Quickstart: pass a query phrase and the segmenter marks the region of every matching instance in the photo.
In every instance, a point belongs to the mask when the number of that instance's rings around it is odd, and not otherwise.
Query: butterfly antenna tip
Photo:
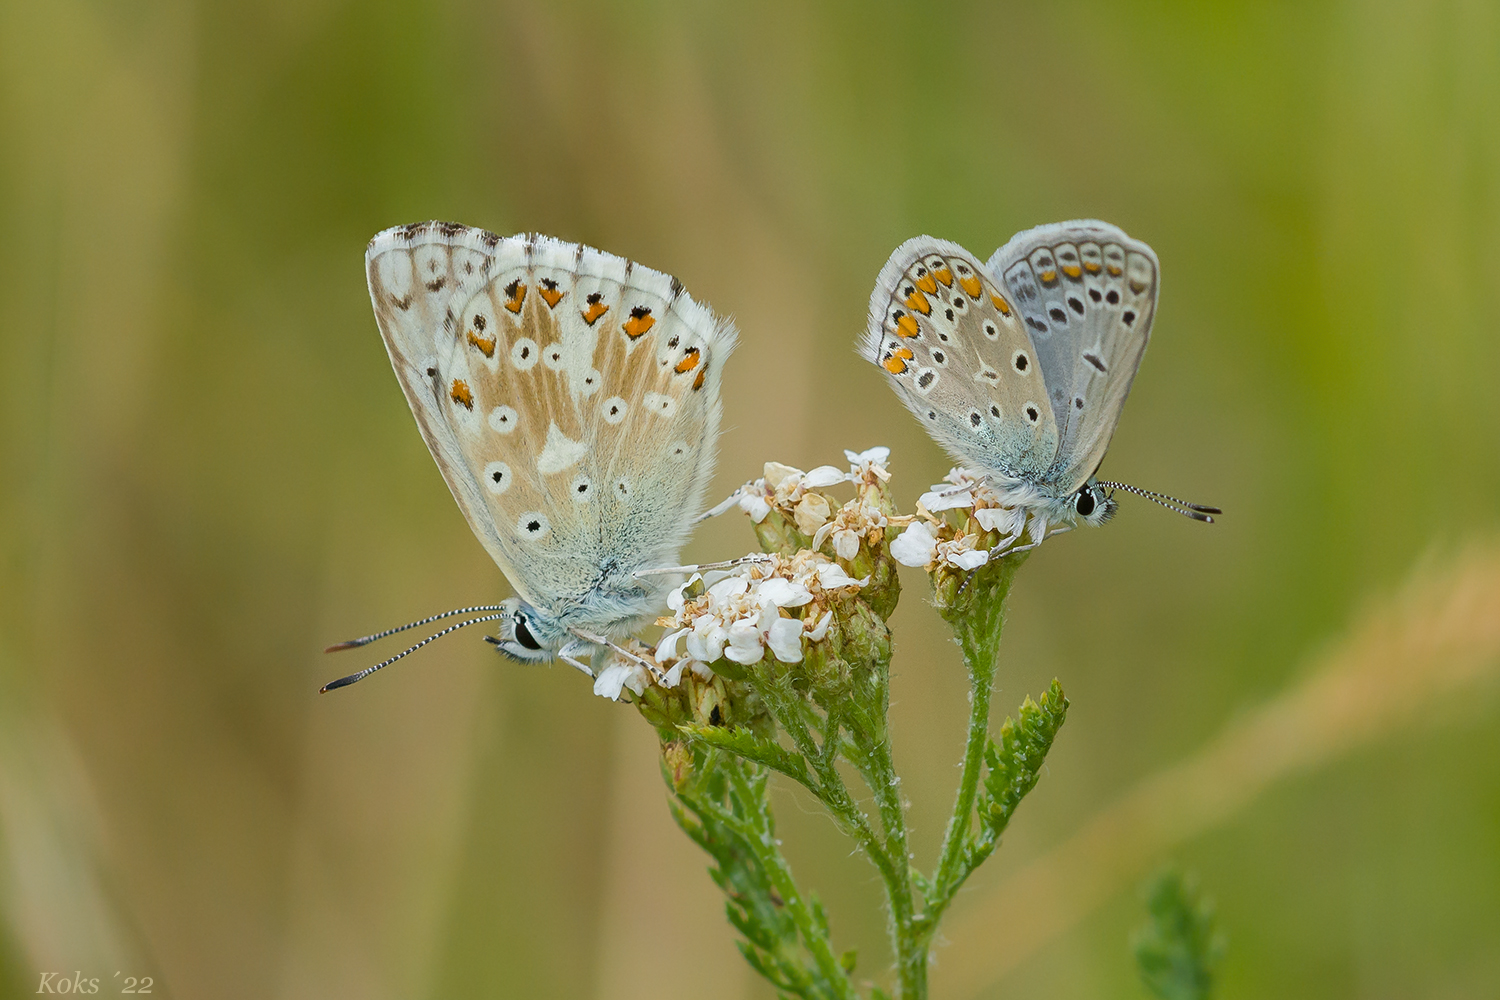
[[[1112,490],[1120,490],[1143,497],[1179,514],[1204,523],[1213,523],[1214,519],[1211,515],[1222,515],[1222,510],[1216,507],[1187,502],[1167,495],[1117,482],[1099,482],[1098,486]]]
[[[503,608],[502,613],[485,615],[452,625],[432,635],[402,652],[386,660],[357,672],[326,684],[320,690],[320,694],[342,687],[348,686],[381,669],[392,664],[432,642],[456,630],[475,624],[489,621],[504,617]],[[360,640],[355,640],[351,645],[361,645],[381,636],[375,636]],[[456,611],[433,617],[440,618],[463,612]],[[380,635],[385,635],[402,629],[395,629]],[[466,610],[488,610],[475,608]],[[419,622],[413,625],[423,624]]]
[[[330,653],[360,647],[394,634],[413,628],[456,615],[483,612],[501,611],[504,607],[498,606],[478,606],[455,609],[435,615],[401,626],[358,638],[337,643],[326,648],[323,652]]]

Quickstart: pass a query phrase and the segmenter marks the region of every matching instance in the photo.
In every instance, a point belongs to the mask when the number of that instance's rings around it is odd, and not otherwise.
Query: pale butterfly
[[[458,614],[493,612],[438,632],[498,619],[498,637],[485,636],[505,655],[530,662],[559,658],[591,673],[578,658],[607,646],[629,656],[612,641],[650,618],[662,606],[670,581],[659,571],[671,567],[696,517],[712,472],[721,413],[720,376],[737,337],[733,326],[690,297],[675,278],[594,249],[535,234],[506,237],[451,223],[430,222],[385,230],[370,241],[365,262],[375,315],[395,372],[430,451],[473,532],[509,580],[516,595],[494,606],[459,609],[402,628]],[[400,656],[328,685],[324,690],[352,683]],[[331,648],[353,648],[403,629],[393,629]]]
[[[986,479],[1008,503],[1038,517],[1042,535],[1048,524],[1102,524],[1116,511],[1116,501],[1105,490],[1125,489],[1204,522],[1221,511],[1121,484],[1098,481],[1097,474],[1148,342],[1157,302],[1160,268],[1153,250],[1112,225],[1091,219],[1040,226],[1017,234],[984,265],[955,243],[924,236],[903,242],[882,269],[873,292],[861,355],[884,369],[894,390],[936,441],[957,460]]]

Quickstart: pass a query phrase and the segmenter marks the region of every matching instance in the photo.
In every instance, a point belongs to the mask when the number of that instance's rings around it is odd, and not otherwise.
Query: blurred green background
[[[368,658],[322,656],[326,643],[508,591],[464,523],[416,432],[376,333],[361,269],[364,244],[377,229],[432,218],[587,242],[671,273],[743,330],[724,382],[723,494],[773,460],[808,468],[878,443],[892,446],[896,493],[908,504],[949,465],[853,349],[877,269],[903,238],[930,232],[985,256],[1022,227],[1089,215],[1113,221],[1157,249],[1165,278],[1155,333],[1104,473],[1228,510],[1211,528],[1127,499],[1113,524],[1050,542],[1025,568],[1014,594],[997,712],[1060,676],[1075,706],[1042,779],[1000,853],[955,905],[955,923],[1105,806],[1284,692],[1378,595],[1394,593],[1420,558],[1488,537],[1500,520],[1500,361],[1494,303],[1500,252],[1500,9],[1492,2],[889,4],[113,2],[0,2],[0,595],[0,990],[30,996],[46,970],[99,978],[104,994],[136,975],[173,997],[768,997],[737,956],[703,857],[670,825],[649,730],[630,709],[595,698],[574,671],[507,664],[467,633],[335,697],[315,690]],[[1491,676],[1277,782],[1243,808],[1157,851],[1024,955],[986,965],[1015,928],[986,927],[936,958],[937,997],[1140,998],[1127,944],[1146,868],[1173,858],[1198,872],[1230,935],[1222,997],[1457,998],[1500,996],[1500,686]],[[921,862],[930,865],[956,777],[966,705],[960,663],[912,574],[897,621],[893,726]],[[829,905],[838,946],[860,948],[863,974],[885,975],[879,883],[808,800],[778,793],[786,850]],[[722,559],[752,547],[742,517],[704,525],[685,556]]]

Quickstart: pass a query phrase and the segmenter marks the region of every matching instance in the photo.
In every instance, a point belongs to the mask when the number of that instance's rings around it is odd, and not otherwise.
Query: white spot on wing
[[[601,414],[606,423],[613,425],[621,423],[625,418],[628,412],[628,403],[621,397],[616,396],[606,399],[601,405]]]
[[[412,261],[406,253],[392,251],[381,254],[376,261],[376,272],[381,285],[393,298],[402,299],[410,295],[412,288]]]
[[[647,410],[657,416],[666,419],[672,418],[675,414],[677,404],[675,398],[669,395],[651,392],[644,395],[643,403]]]
[[[540,351],[537,344],[529,338],[519,338],[513,345],[511,351],[511,360],[513,365],[517,370],[526,371],[535,366],[540,355]]]
[[[518,425],[518,415],[516,410],[508,406],[503,405],[493,408],[488,416],[489,426],[498,433],[505,435],[512,433]]]
[[[502,462],[492,462],[485,466],[483,477],[484,483],[491,493],[498,496],[506,492],[512,483],[513,479],[509,466]]]
[[[441,278],[446,285],[449,274],[448,252],[446,247],[439,244],[428,244],[417,248],[412,256],[416,280],[423,285],[424,291],[429,283],[435,283]]]
[[[588,450],[584,443],[567,438],[554,422],[549,425],[547,437],[544,447],[537,459],[537,469],[542,474],[552,474],[570,468],[578,462]]]
[[[530,541],[538,540],[546,536],[550,530],[550,525],[545,515],[537,510],[521,514],[516,523],[516,532],[522,539]]]

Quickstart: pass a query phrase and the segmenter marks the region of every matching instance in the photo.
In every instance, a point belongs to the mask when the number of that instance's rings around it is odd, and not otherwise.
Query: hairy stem
[[[830,942],[801,893],[769,827],[762,822],[753,824],[742,823],[741,834],[755,855],[794,921],[801,936],[820,973],[841,1000],[858,1000],[858,995],[833,950]],[[763,798],[765,790],[753,788],[746,774],[746,765],[737,759],[727,763],[726,772],[737,796],[748,802]]]
[[[907,831],[899,778],[895,771],[888,739],[881,739],[872,746],[861,748],[857,763],[876,800],[885,834],[885,849],[892,862],[889,871],[883,871],[890,912],[890,931],[897,969],[898,997],[902,1000],[917,1000],[926,996],[927,942],[922,940],[915,921]]]
[[[1003,604],[1022,559],[1003,559],[999,567],[986,567],[972,578],[967,601],[956,601],[941,610],[958,637],[971,680],[971,709],[959,785],[919,929],[924,945],[936,930],[938,921],[971,869],[964,863],[969,843],[973,812],[989,734],[988,725],[1003,622]]]

